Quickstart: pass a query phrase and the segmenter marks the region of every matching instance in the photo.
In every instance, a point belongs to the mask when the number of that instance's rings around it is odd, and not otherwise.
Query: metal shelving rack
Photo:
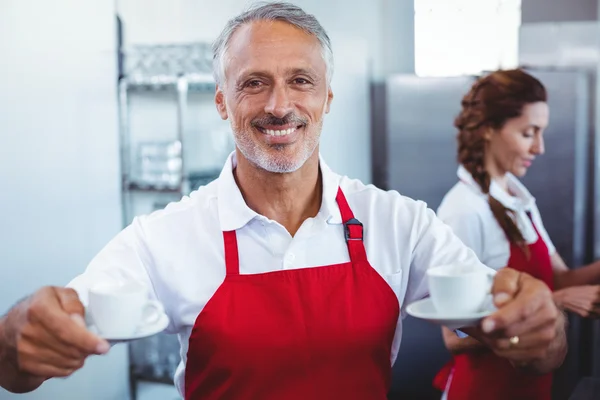
[[[142,46],[119,50],[124,62],[118,83],[119,122],[121,159],[123,226],[129,225],[135,216],[134,204],[136,193],[159,196],[169,194],[180,197],[189,194],[191,189],[207,183],[219,176],[217,171],[190,172],[187,168],[184,154],[189,95],[190,92],[214,93],[215,83],[210,70],[210,46],[204,43],[180,45]],[[133,144],[130,119],[131,113],[130,96],[135,95],[150,95],[157,92],[173,93],[177,108],[177,118],[176,137],[168,139],[180,142],[180,153],[181,161],[178,173],[179,177],[177,184],[147,184],[137,179],[134,170]],[[131,398],[135,400],[137,396],[137,386],[139,381],[173,384],[174,367],[179,363],[179,344],[176,335],[159,334],[152,337],[133,342],[129,346]],[[160,64],[162,70],[158,73],[152,71],[152,65]],[[186,58],[186,54],[194,54],[193,62]],[[173,53],[178,53],[179,59],[173,61]]]
[[[190,182],[191,174],[187,171],[183,149],[185,144],[185,123],[188,110],[188,95],[190,91],[205,92],[214,91],[215,83],[211,74],[184,74],[177,76],[168,76],[162,75],[146,77],[133,77],[123,76],[119,81],[119,105],[122,182],[123,220],[124,227],[129,224],[133,214],[131,192],[149,192],[178,194],[185,195],[189,194],[191,186]],[[145,184],[136,180],[133,173],[132,162],[133,156],[132,152],[129,113],[129,97],[132,92],[141,93],[150,93],[156,91],[176,93],[177,113],[177,132],[175,140],[181,144],[182,150],[182,161],[180,169],[180,181],[177,186]],[[208,173],[207,178],[212,177]]]

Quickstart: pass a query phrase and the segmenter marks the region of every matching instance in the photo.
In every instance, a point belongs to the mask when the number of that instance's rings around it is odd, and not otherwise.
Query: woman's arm
[[[600,262],[596,262],[577,269],[570,270],[556,251],[551,257],[555,285],[554,300],[558,307],[575,313],[583,317],[592,317],[596,318],[600,317],[600,286],[594,283],[600,283]]]
[[[600,260],[582,267],[574,269],[569,269],[564,261],[558,253],[559,252],[554,252],[551,257],[551,261],[554,277],[555,290],[558,290],[573,286],[592,285],[600,284]]]
[[[584,285],[582,286],[573,286],[558,290],[553,293],[554,300],[557,306],[561,309],[573,312],[585,318],[600,318],[600,285]]]

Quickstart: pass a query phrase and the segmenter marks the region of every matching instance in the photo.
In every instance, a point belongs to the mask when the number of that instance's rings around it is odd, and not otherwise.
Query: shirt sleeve
[[[419,206],[416,214],[413,231],[416,237],[412,251],[412,256],[407,290],[403,307],[417,300],[427,297],[429,293],[428,288],[426,272],[429,268],[450,264],[460,264],[465,270],[484,269],[490,269],[480,262],[474,251],[467,247],[448,225],[443,222],[422,202],[418,202]]]
[[[531,210],[531,214],[532,220],[538,232],[542,239],[545,243],[548,249],[550,257],[556,252],[556,249],[544,226],[538,207],[534,204]]]
[[[141,217],[134,219],[133,223],[122,231],[105,246],[91,261],[84,272],[71,281],[67,286],[76,290],[82,303],[86,306],[88,305],[88,290],[96,285],[112,284],[116,285],[134,283],[145,287],[150,298],[159,301],[147,270],[153,266],[152,257],[146,246]]]

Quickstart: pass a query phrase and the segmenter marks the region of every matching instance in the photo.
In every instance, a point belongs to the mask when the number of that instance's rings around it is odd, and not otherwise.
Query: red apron
[[[223,232],[225,251],[226,277],[197,318],[189,339],[185,377],[185,400],[231,399],[290,400],[346,399],[386,399],[391,379],[391,348],[399,315],[399,301],[390,286],[368,262],[363,241],[363,227],[354,217],[340,188],[336,198],[344,224],[344,231],[351,261],[341,264],[255,274],[240,274],[236,231]]]
[[[449,378],[450,382],[447,394],[447,400],[551,400],[552,372],[542,376],[522,373],[516,370],[507,360],[496,355],[491,350],[477,353],[465,353],[454,356],[452,361],[442,368],[434,380],[434,386],[444,392]],[[527,273],[544,282],[553,290],[553,273],[548,249],[534,224],[539,239],[533,244],[528,245],[530,256],[528,260],[522,249],[511,242],[508,267]]]

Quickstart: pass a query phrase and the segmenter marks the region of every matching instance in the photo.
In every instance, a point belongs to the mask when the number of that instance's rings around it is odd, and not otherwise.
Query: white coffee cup
[[[481,267],[470,267],[459,264],[449,264],[428,269],[427,272],[430,296],[437,312],[445,316],[463,316],[475,313],[480,312],[486,303],[487,298],[491,291],[495,271],[493,270]]]
[[[88,311],[95,327],[99,334],[108,337],[126,337],[133,336],[140,327],[157,322],[164,312],[162,305],[157,301],[149,300],[147,290],[142,286],[134,284],[108,284],[96,286],[90,289],[88,295]]]

